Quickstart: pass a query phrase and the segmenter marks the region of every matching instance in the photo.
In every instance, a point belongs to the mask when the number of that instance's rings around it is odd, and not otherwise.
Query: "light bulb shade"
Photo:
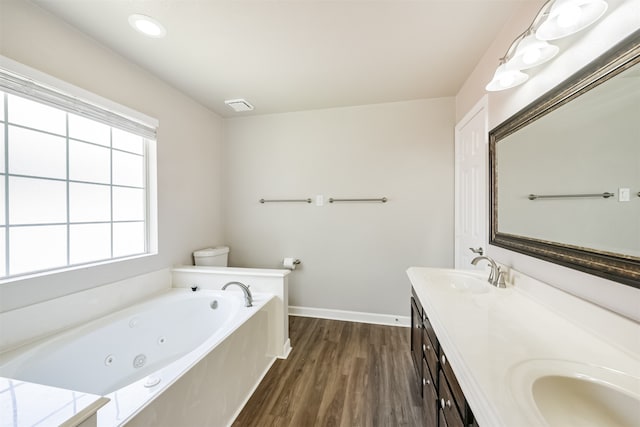
[[[608,7],[606,0],[557,0],[552,4],[547,17],[541,24],[536,31],[536,37],[540,40],[556,40],[573,34],[583,29],[597,21],[606,11]]]
[[[502,63],[497,69],[492,80],[485,88],[488,91],[499,91],[509,89],[519,85],[525,82],[529,76],[517,69],[512,69],[508,64]]]
[[[534,34],[530,34],[522,39],[519,43],[513,56],[508,62],[508,68],[522,70],[535,67],[551,59],[559,52],[559,48],[542,40],[538,40]]]

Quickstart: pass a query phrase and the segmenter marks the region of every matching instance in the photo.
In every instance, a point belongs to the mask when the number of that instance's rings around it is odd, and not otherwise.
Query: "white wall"
[[[78,270],[0,285],[0,312],[155,270],[191,262],[191,252],[195,249],[220,242],[222,237],[221,206],[221,158],[222,120],[218,116],[148,73],[46,12],[26,1],[12,0],[0,0],[0,54],[84,89],[158,119],[158,157],[159,255],[109,265]]]
[[[226,121],[225,152],[225,219],[226,241],[231,245],[230,262],[232,266],[278,267],[286,256],[299,257],[303,264],[289,276],[289,304],[294,306],[400,315],[407,315],[410,286],[405,274],[406,268],[413,265],[451,267],[453,263],[453,154],[454,105],[452,98],[435,99],[230,119]],[[303,203],[258,204],[259,198],[315,198],[315,194],[338,198],[387,196],[389,203],[327,203],[323,206]]]
[[[560,54],[549,63],[531,71],[529,81],[523,85],[510,90],[489,94],[489,126],[493,128],[581,68],[619,41],[640,27],[640,0],[608,0],[609,8],[606,14],[598,24],[557,43],[561,48]],[[499,261],[535,278],[634,319],[640,320],[640,290],[506,250],[490,246],[488,253]],[[484,87],[491,79],[498,64],[498,58],[502,57],[514,38],[528,27],[544,0],[525,4],[519,12],[515,14],[485,54],[456,97],[456,119],[460,120],[464,115],[485,93]]]

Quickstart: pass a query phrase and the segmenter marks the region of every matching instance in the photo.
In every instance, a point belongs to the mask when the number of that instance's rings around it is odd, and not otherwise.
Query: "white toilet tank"
[[[196,266],[211,266],[226,267],[228,262],[229,247],[223,246],[219,246],[217,247],[204,249],[195,251],[193,254]]]

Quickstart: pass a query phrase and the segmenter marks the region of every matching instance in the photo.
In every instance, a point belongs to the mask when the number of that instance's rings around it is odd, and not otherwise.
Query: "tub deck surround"
[[[0,377],[0,427],[8,427],[42,425],[53,425],[66,427],[79,426],[88,427],[96,425],[95,413],[102,407],[109,402],[108,398],[86,393],[76,392],[64,389],[12,379]]]
[[[231,276],[254,277],[261,277],[282,278],[288,276],[291,272],[291,270],[285,269],[274,269],[252,268],[230,267],[195,266],[185,265],[187,266],[179,266],[172,269],[173,272],[196,273],[200,273],[215,274],[224,276],[233,275]]]
[[[172,269],[172,286],[176,288],[190,288],[197,285],[200,289],[213,289],[220,290],[227,282],[238,281],[249,286],[252,292],[265,292],[275,296],[275,307],[273,323],[275,328],[274,335],[274,344],[277,358],[286,358],[291,350],[289,335],[288,308],[288,276],[292,270],[282,269],[271,269],[249,268],[192,266],[183,266]],[[238,289],[229,288],[226,292],[234,292],[241,293]]]
[[[213,290],[193,292],[189,289],[173,289],[165,294],[74,329],[4,354],[0,373],[13,378],[28,379],[53,386],[60,384],[71,394],[82,396],[88,391],[105,395],[111,401],[98,412],[98,426],[132,425],[172,425],[153,421],[159,413],[161,421],[173,417],[175,423],[181,419],[196,425],[223,425],[231,422],[276,358],[273,346],[273,313],[276,304],[273,295],[255,292],[253,307],[244,307],[241,294]],[[26,393],[22,405],[35,405],[40,395]],[[212,328],[202,322],[217,323]]]
[[[640,354],[634,350],[640,337],[640,325],[606,311],[589,303],[567,295],[545,302],[544,297],[559,296],[554,292],[531,290],[536,286],[549,287],[539,282],[534,285],[529,281],[523,289],[509,284],[506,290],[489,286],[482,292],[459,289],[441,278],[453,270],[412,267],[406,272],[446,354],[472,410],[480,426],[532,426],[547,425],[545,421],[529,401],[531,384],[523,380],[526,376],[523,372],[535,364],[548,366],[557,373],[562,361],[567,361],[568,370],[575,361],[579,366],[598,367],[619,371],[633,379],[633,388],[637,386],[640,375]],[[598,331],[580,326],[580,319],[591,314],[599,319]],[[625,335],[618,334],[612,339],[607,340],[605,330],[621,327],[626,331]],[[485,281],[488,273],[469,273]],[[637,343],[628,346],[625,340]]]
[[[98,427],[117,425],[126,425],[130,427],[155,425],[159,426],[200,425],[223,426],[231,423],[275,360],[270,319],[275,308],[275,300],[271,294],[255,293],[253,307],[244,307],[241,293],[230,296],[237,299],[240,309],[236,318],[226,324],[223,336],[212,336],[193,351],[163,368],[135,382],[106,396],[113,401],[98,412]],[[204,294],[220,295],[221,291],[198,291]],[[153,383],[158,379],[162,380],[157,386],[148,387],[149,382]]]
[[[147,301],[119,311],[68,331],[4,354],[0,358],[0,375],[17,379],[100,395],[107,395],[151,374],[192,352],[202,350],[209,344],[221,341],[256,310],[245,310],[241,299],[237,295],[218,291],[206,291],[195,293],[185,289],[174,289]],[[257,293],[255,298],[257,310],[273,296]]]

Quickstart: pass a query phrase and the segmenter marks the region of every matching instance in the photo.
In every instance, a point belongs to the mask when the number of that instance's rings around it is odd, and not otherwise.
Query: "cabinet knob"
[[[445,405],[447,408],[451,408],[451,401],[449,399],[445,402],[444,398],[441,398],[440,401],[440,405],[442,409],[445,409]]]
[[[431,381],[424,378],[422,380],[423,386],[426,385],[432,384],[431,383]]]
[[[416,328],[420,329],[422,327],[419,323],[417,326],[416,324]]]
[[[427,348],[423,343],[422,347],[423,351],[426,351]]]
[[[441,361],[443,365],[446,365],[446,358],[444,354],[441,357]]]
[[[430,351],[431,350],[431,346],[429,344],[428,346],[427,344],[426,349]]]

